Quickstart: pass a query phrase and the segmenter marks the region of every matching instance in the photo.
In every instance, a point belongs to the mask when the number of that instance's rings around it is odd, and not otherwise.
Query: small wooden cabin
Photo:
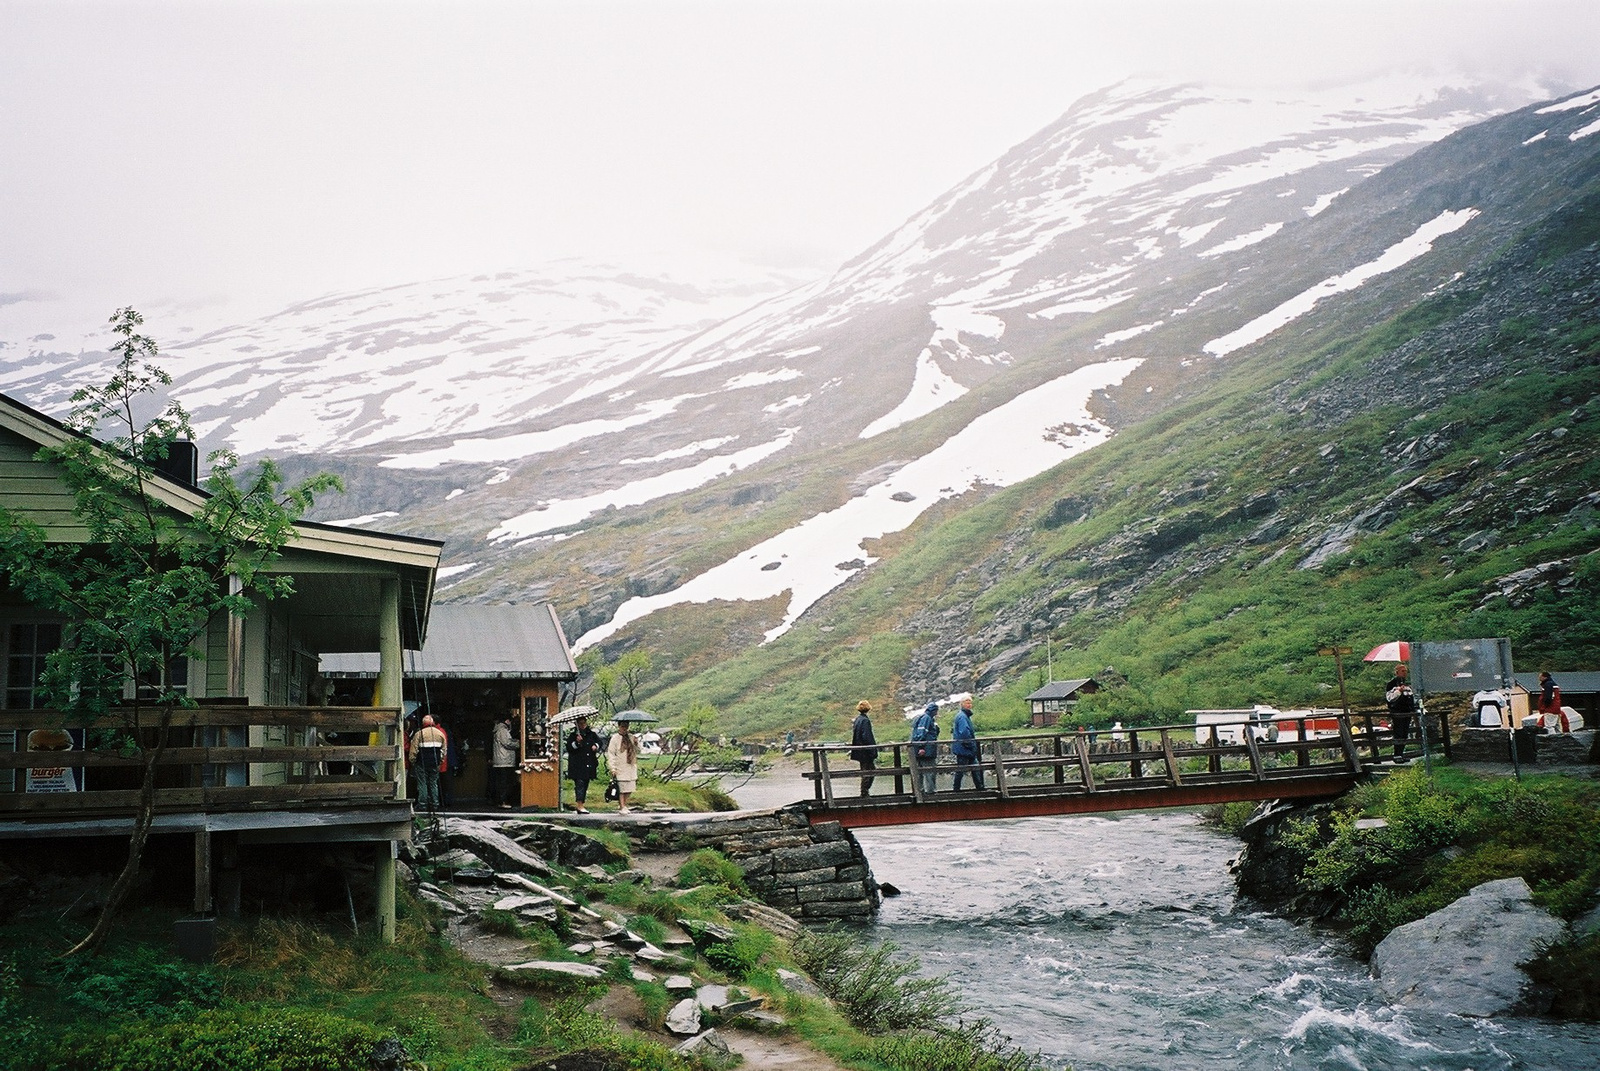
[[[1035,728],[1053,727],[1062,721],[1063,716],[1071,714],[1082,696],[1098,692],[1101,686],[1094,678],[1086,678],[1064,681],[1053,681],[1025,697],[1031,708],[1031,725]]]

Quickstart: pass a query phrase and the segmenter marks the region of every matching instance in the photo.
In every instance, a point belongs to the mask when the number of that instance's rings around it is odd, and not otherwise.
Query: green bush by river
[[[1600,782],[1548,774],[1522,778],[1476,775],[1444,765],[1428,774],[1419,764],[1352,791],[1331,807],[1313,808],[1278,823],[1264,850],[1247,852],[1245,882],[1258,881],[1269,852],[1272,867],[1292,880],[1283,899],[1296,913],[1320,917],[1346,928],[1356,951],[1367,955],[1392,929],[1440,909],[1486,881],[1519,876],[1527,880],[1536,903],[1569,922],[1594,908],[1600,897]],[[1590,994],[1600,992],[1600,933],[1569,938],[1530,967],[1530,974],[1558,989],[1557,1012],[1574,1017],[1600,1018],[1600,1008]],[[1223,823],[1241,827],[1239,807],[1220,813]]]

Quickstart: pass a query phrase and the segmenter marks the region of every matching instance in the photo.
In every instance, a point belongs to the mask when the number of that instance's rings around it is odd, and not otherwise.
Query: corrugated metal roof
[[[405,651],[405,675],[412,678],[451,678],[574,679],[577,674],[566,636],[550,604],[511,605],[434,604],[422,651]],[[378,669],[378,653],[323,655],[320,668],[324,676],[338,678],[376,678]]]
[[[1026,701],[1039,700],[1062,699],[1069,698],[1085,685],[1092,682],[1093,678],[1085,678],[1067,681],[1051,682],[1040,689],[1025,697]]]
[[[1600,692],[1600,672],[1588,671],[1560,671],[1550,670],[1551,674],[1564,696],[1568,696]],[[1531,673],[1514,673],[1514,679],[1531,693],[1538,693],[1541,689],[1537,672]]]

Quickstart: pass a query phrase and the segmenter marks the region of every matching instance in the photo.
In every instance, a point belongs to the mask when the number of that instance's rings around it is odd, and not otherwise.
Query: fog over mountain
[[[1472,191],[1408,203],[1362,197],[1372,176],[1458,131],[1546,96],[1540,87],[1426,86],[1391,82],[1309,94],[1255,94],[1126,82],[1079,99],[1059,120],[960,183],[829,276],[805,281],[722,266],[677,275],[574,262],[320,298],[257,320],[170,342],[150,323],[205,446],[295,458],[293,466],[338,470],[352,487],[319,517],[448,539],[442,599],[552,599],[587,644],[679,602],[776,599],[783,606],[763,638],[781,636],[809,607],[878,559],[877,544],[947,500],[1024,481],[1114,436],[1119,426],[1181,400],[1239,351],[1401,268],[1425,266],[1488,222]],[[72,385],[103,375],[103,354],[54,352],[47,333],[0,342],[0,388],[50,412],[62,412]],[[1594,153],[1600,93],[1560,100],[1525,153]],[[648,562],[617,548],[630,517],[650,528]],[[693,512],[663,527],[648,518],[667,506]],[[822,472],[830,488],[796,498],[791,493]],[[1433,283],[1444,286],[1455,272],[1440,259]]]

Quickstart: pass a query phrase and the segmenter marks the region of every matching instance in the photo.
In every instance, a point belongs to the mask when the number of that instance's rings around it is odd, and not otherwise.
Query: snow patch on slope
[[[871,422],[859,433],[858,438],[866,440],[934,411],[966,393],[967,389],[944,372],[935,360],[930,349],[924,349],[918,357],[914,379],[909,393],[893,410]]]
[[[1459,229],[1480,213],[1471,208],[1459,211],[1446,211],[1419,227],[1410,236],[1391,246],[1377,258],[1349,271],[1322,281],[1246,324],[1235,331],[1208,342],[1202,347],[1203,351],[1216,357],[1222,357],[1263,338],[1308,312],[1323,298],[1355,289],[1369,279],[1396,269],[1430,251],[1434,240]]]
[[[609,507],[622,508],[685,492],[752,465],[790,445],[798,429],[787,429],[771,441],[729,454],[710,457],[696,465],[632,482],[621,487],[570,500],[554,499],[538,504],[534,509],[506,520],[488,533],[486,540],[495,542],[532,537],[576,524]]]
[[[789,602],[782,622],[766,634],[765,643],[785,633],[803,612],[874,560],[863,548],[864,541],[905,529],[933,504],[981,485],[1004,487],[1026,480],[1109,438],[1112,432],[1090,415],[1087,405],[1095,392],[1121,382],[1143,362],[1137,358],[1087,366],[1028,391],[982,415],[931,452],[906,465],[839,508],[815,516],[713,568],[672,591],[624,601],[610,622],[585,633],[573,647],[578,650],[601,641],[630,623],[666,606],[722,600],[759,600],[789,592]]]

